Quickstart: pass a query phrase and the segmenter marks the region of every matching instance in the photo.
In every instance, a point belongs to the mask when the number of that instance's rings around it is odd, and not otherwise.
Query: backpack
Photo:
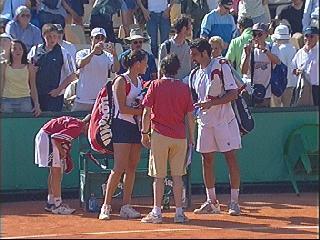
[[[245,98],[242,96],[245,85],[244,85],[238,89],[238,98],[232,101],[231,105],[235,114],[236,119],[238,124],[241,136],[242,136],[250,132],[254,129],[254,120]],[[222,64],[227,63],[225,59],[220,59],[219,63],[221,64],[221,78],[223,86],[225,86],[224,79],[224,77],[222,69]],[[232,74],[234,78],[237,78],[237,75]],[[242,82],[240,81],[242,80],[238,79],[236,80]]]
[[[58,9],[58,4],[60,3],[61,5],[61,0],[42,0],[42,1],[44,4],[45,5],[50,9],[54,9],[52,10]]]
[[[88,133],[88,137],[91,148],[95,151],[104,154],[113,154],[112,130],[111,130],[113,119],[115,113],[112,86],[115,80],[112,81],[108,81],[104,87],[99,92],[95,102],[91,113],[91,117],[89,125]],[[131,89],[131,85],[130,82],[126,81],[126,95],[128,95]]]
[[[278,97],[282,96],[282,95],[286,88],[288,80],[287,79],[288,68],[285,64],[281,62],[280,64],[276,64],[275,69],[274,67],[271,71],[271,80],[270,78],[271,90],[272,94],[273,94]]]

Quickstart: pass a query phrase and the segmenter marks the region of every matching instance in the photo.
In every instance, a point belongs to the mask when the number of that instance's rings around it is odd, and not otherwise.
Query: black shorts
[[[141,135],[137,124],[134,124],[130,122],[121,119],[115,118],[114,117],[112,124],[112,139],[113,143],[126,143],[137,144],[141,143]]]

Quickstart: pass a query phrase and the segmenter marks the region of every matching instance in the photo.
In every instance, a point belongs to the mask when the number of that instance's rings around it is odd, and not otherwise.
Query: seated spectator
[[[6,33],[2,33],[1,35],[0,33],[0,60],[5,62],[9,60],[10,53],[11,41],[12,39],[10,35]]]
[[[319,47],[319,29],[314,27],[310,27],[305,29],[304,34],[304,39],[305,43],[304,47],[299,50],[295,55],[292,61],[293,73],[298,76],[301,74],[305,74],[304,81],[300,84],[302,84],[301,91],[297,104],[299,106],[308,106],[312,105],[319,106],[319,69],[318,65],[319,57],[318,59]],[[298,88],[300,83],[298,81]]]
[[[112,42],[116,42],[116,39],[115,34],[113,28],[113,23],[112,18],[113,14],[114,14],[121,9],[122,4],[121,0],[95,0],[92,10],[90,20],[90,28],[91,30],[95,28],[103,28],[107,34],[107,38]]]
[[[127,50],[121,54],[120,53],[119,59],[120,65],[120,69],[117,74],[120,74],[124,73],[128,70],[124,63],[126,56],[127,56],[134,50],[138,50],[142,49],[143,42],[149,40],[142,36],[143,35],[140,29],[136,28],[137,29],[132,29],[130,32],[130,36],[125,39],[130,42],[130,49]],[[147,52],[148,58],[148,66],[146,72],[141,76],[144,81],[146,81],[153,80],[157,78],[157,69],[154,56],[151,54]]]
[[[26,6],[29,0],[4,0],[4,4],[2,12],[0,15],[0,22],[3,22],[4,24],[4,25],[14,18],[15,14],[15,10],[19,7],[22,6]]]
[[[68,52],[71,56],[74,62],[76,61],[76,54],[77,50],[74,44],[71,43],[65,40],[63,40],[64,32],[64,30],[60,24],[53,24],[57,27],[58,31],[59,45],[68,51]]]
[[[102,87],[105,85],[107,80],[109,71],[118,72],[120,65],[118,61],[118,57],[113,44],[109,43],[105,43],[106,37],[106,31],[102,28],[94,28],[91,32],[91,49],[86,49],[80,50],[76,55],[76,63],[78,68],[80,69],[79,74],[79,80],[77,84],[76,93],[76,98],[73,106],[72,111],[91,111],[96,99],[97,95]]]
[[[144,6],[141,1],[142,0],[137,0],[137,2],[142,11],[144,17],[146,21],[146,25],[147,31],[151,39],[151,46],[152,52],[154,56],[158,56],[158,48],[159,44],[158,37],[158,30],[160,33],[160,43],[162,43],[169,38],[170,28],[171,28],[170,17],[170,11],[172,6],[171,2],[169,5],[167,0],[156,0],[158,1],[150,0],[147,1],[147,6]]]
[[[272,49],[276,49],[275,53],[283,64],[284,64],[288,67],[287,80],[288,81],[287,86],[284,92],[281,97],[277,97],[272,94],[271,101],[271,107],[289,107],[291,103],[293,93],[293,89],[297,86],[297,77],[291,72],[293,71],[291,63],[294,56],[297,51],[297,49],[289,42],[290,34],[288,26],[281,24],[275,29],[275,33],[271,36],[274,42]]]
[[[234,20],[230,13],[231,8],[233,3],[232,0],[218,0],[218,8],[205,15],[202,21],[201,26],[201,30],[200,37],[208,39],[213,36],[220,36],[228,46],[230,44],[231,40],[235,35],[237,30]],[[224,54],[227,52],[225,50]]]
[[[24,43],[18,40],[12,40],[9,63],[4,65],[4,68],[2,77],[4,82],[3,86],[1,102],[1,112],[33,112],[36,117],[40,115],[41,112],[38,97],[35,80],[36,69],[33,64],[28,64],[27,53],[27,49]]]
[[[242,74],[246,74],[250,78],[252,83],[257,90],[256,92],[264,92],[264,94],[259,95],[259,98],[254,97],[253,100],[252,105],[258,107],[270,107],[271,89],[270,83],[271,74],[271,70],[272,64],[276,64],[280,63],[279,59],[277,56],[270,52],[269,48],[266,42],[268,35],[268,26],[262,23],[258,23],[253,25],[252,32],[253,30],[253,42],[246,45],[243,51],[242,55],[241,68]]]
[[[249,43],[252,39],[252,30],[253,22],[251,18],[243,17],[239,19],[238,24],[239,30],[241,35],[239,37],[232,39],[227,52],[226,57],[238,72],[241,73],[240,65],[241,61],[242,52],[245,45]]]
[[[189,45],[187,41],[187,37],[191,35],[192,25],[190,17],[182,16],[177,19],[174,24],[175,34],[171,39],[167,40],[161,44],[159,52],[159,64],[158,68],[160,71],[160,64],[161,60],[169,54],[172,53],[176,53],[179,59],[179,62],[183,63],[179,69],[177,74],[175,78],[182,80],[188,76],[191,70],[192,63],[191,58],[189,53],[190,49]],[[160,76],[160,72],[159,70],[159,78]]]
[[[282,9],[278,15],[277,14],[276,19],[283,20],[283,19],[287,20],[290,25],[292,35],[293,34],[297,32],[302,32],[302,20],[304,8],[304,0],[292,0],[292,4]]]
[[[6,25],[6,32],[11,35],[12,39],[17,39],[23,42],[26,46],[28,51],[30,51],[31,47],[35,45],[37,45],[43,42],[41,36],[41,32],[39,28],[30,23],[31,15],[31,13],[29,9],[25,6],[20,6],[20,7],[16,9],[15,18]]]
[[[57,43],[59,42],[58,35],[58,30],[56,26],[52,24],[45,24],[42,29],[42,35],[45,41],[44,44],[42,44],[32,47],[28,55],[29,61],[38,67],[36,75],[36,82],[39,98],[40,107],[42,111],[53,111],[58,112],[62,111],[65,89],[75,78],[75,65],[69,53]]]

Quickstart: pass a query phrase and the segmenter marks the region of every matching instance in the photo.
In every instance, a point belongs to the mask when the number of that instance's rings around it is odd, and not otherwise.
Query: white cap
[[[2,33],[1,35],[0,33],[0,38],[8,38],[8,39],[12,40],[11,34],[10,36],[8,33]]]
[[[102,28],[96,28],[92,29],[91,33],[91,37],[94,37],[98,35],[104,35],[102,36],[107,37],[106,34],[105,30]]]
[[[281,24],[275,28],[274,33],[272,36],[273,39],[282,40],[289,40],[290,38],[290,32],[288,26],[284,25],[285,24]]]

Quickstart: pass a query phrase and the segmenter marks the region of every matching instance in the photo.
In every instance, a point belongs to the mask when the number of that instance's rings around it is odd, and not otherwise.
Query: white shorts
[[[201,153],[220,152],[226,152],[237,149],[241,149],[241,138],[239,129],[238,124],[235,118],[228,122],[221,123],[215,126],[204,126],[198,125],[198,134],[196,151]]]
[[[40,167],[62,167],[63,165],[63,160],[60,159],[59,152],[58,148],[56,146],[48,134],[46,133],[41,129],[37,134],[35,138],[35,164],[36,164]]]

